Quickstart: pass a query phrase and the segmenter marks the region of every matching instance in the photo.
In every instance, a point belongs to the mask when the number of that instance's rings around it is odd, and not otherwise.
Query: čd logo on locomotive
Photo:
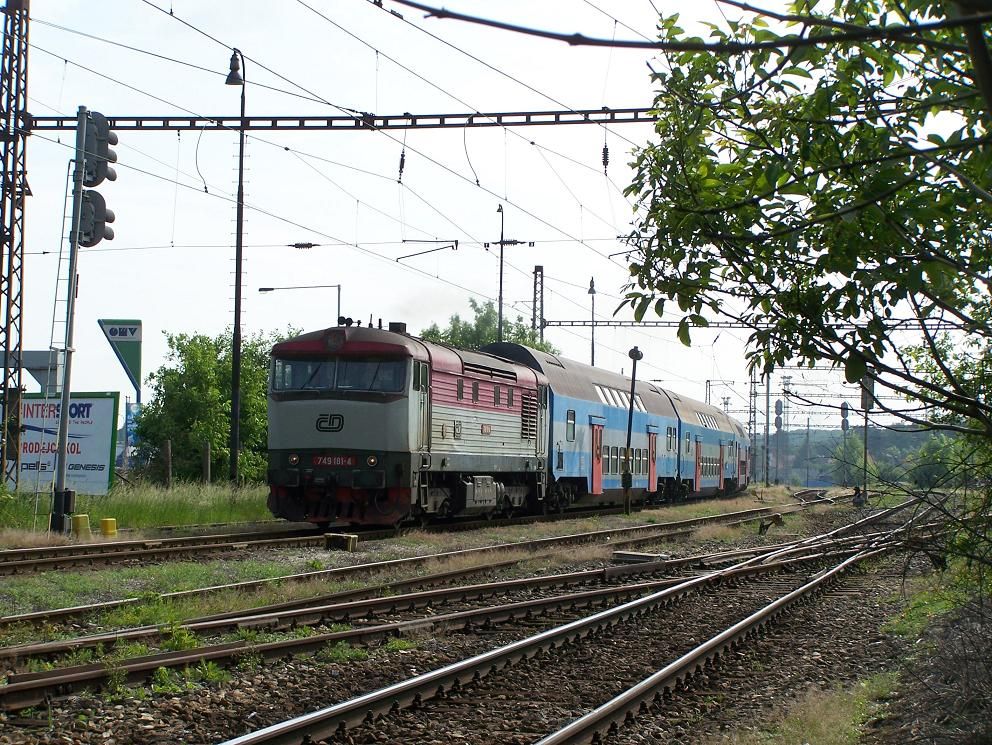
[[[338,432],[342,430],[344,425],[344,417],[339,414],[323,414],[317,417],[315,426],[316,430],[322,432]]]

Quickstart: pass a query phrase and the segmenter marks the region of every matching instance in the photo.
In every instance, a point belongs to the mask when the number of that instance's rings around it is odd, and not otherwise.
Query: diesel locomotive
[[[390,323],[388,329],[342,326],[306,333],[273,346],[268,393],[268,508],[277,517],[321,524],[390,525],[454,516],[507,514],[622,504],[628,412],[633,407],[630,450],[631,496],[634,504],[735,492],[747,485],[750,444],[742,425],[717,408],[638,380],[631,400],[631,381],[623,376],[517,344],[495,343],[479,351],[462,350],[412,337],[401,324]]]

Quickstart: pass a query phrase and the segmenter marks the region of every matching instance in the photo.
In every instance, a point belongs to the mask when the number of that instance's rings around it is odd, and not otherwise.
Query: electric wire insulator
[[[608,167],[609,161],[609,152],[608,145],[604,144],[602,152],[602,162],[604,169],[604,173]]]
[[[402,178],[405,166],[405,148],[401,153],[399,164],[399,169],[398,182],[402,183]]]

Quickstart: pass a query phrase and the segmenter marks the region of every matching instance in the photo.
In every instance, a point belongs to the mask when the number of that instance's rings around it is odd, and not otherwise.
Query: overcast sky
[[[613,318],[628,275],[617,237],[629,232],[633,206],[621,191],[631,182],[630,150],[654,137],[650,124],[372,132],[251,132],[247,143],[243,333],[333,325],[337,311],[335,289],[258,293],[259,286],[341,285],[343,313],[360,320],[405,321],[413,334],[456,313],[470,318],[469,298],[496,300],[499,255],[481,244],[500,239],[499,204],[504,205],[505,237],[535,243],[505,249],[505,314],[530,320],[533,267],[542,263],[546,276],[545,317],[550,320],[587,320],[590,316],[589,280],[595,276],[597,318]],[[430,19],[389,0],[380,8],[368,0],[215,0],[102,0],[98,2],[34,2],[29,63],[29,108],[34,115],[73,114],[80,104],[109,116],[161,115],[237,116],[241,89],[224,85],[232,46],[245,53],[247,115],[342,115],[350,109],[384,115],[640,107],[653,103],[647,52],[574,47],[449,20]],[[166,332],[220,334],[232,325],[237,131],[120,132],[118,180],[98,187],[117,216],[116,238],[80,253],[73,389],[133,391],[97,325],[97,318],[138,318],[144,322],[144,374],[164,363]],[[744,330],[696,331],[691,350],[678,343],[674,329],[597,329],[597,365],[629,372],[627,352],[636,343],[645,354],[638,375],[702,400],[706,380],[736,382],[714,387],[713,403],[725,396],[746,422]],[[27,206],[23,348],[49,347],[53,306],[73,133],[36,133],[28,142],[29,181],[34,194]],[[653,37],[656,13],[695,4],[644,0],[448,2],[445,7],[541,28],[619,38]],[[589,328],[548,328],[545,335],[565,356],[589,362]],[[456,240],[460,248],[396,262],[395,257],[432,247],[403,240]],[[65,30],[94,35],[150,53],[121,48]],[[719,17],[715,4],[700,3],[699,17]],[[322,244],[306,251],[285,246],[295,241]],[[400,156],[406,148],[402,184],[397,183]],[[606,175],[601,161],[604,143],[610,151]]]

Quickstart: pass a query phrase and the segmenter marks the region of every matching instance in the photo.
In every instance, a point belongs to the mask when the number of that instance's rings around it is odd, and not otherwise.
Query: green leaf
[[[860,381],[865,375],[867,371],[867,365],[864,357],[857,353],[851,353],[845,361],[845,378],[848,383],[855,383]]]

